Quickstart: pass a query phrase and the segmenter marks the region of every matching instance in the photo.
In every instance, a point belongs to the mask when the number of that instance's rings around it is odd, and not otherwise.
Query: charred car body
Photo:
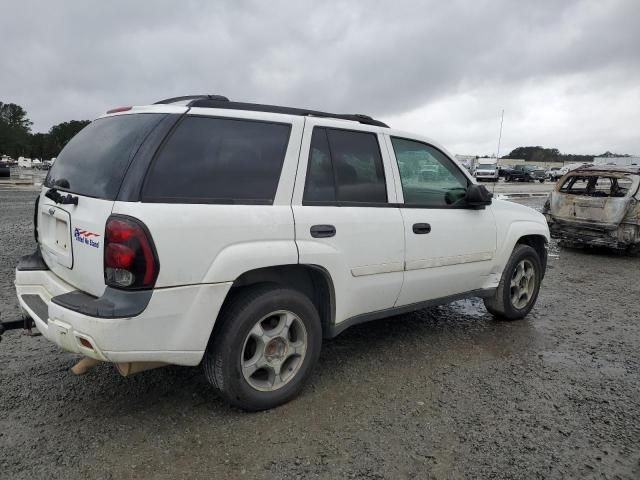
[[[578,168],[568,173],[559,181],[546,202],[543,211],[549,225],[551,236],[575,245],[601,246],[618,249],[640,250],[640,167],[598,166]]]

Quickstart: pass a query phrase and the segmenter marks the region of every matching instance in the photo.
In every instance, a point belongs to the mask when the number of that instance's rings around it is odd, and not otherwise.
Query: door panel
[[[395,179],[398,202],[405,205],[401,208],[405,240],[405,268],[403,285],[396,305],[401,306],[465,292],[481,288],[489,275],[496,248],[496,225],[491,207],[475,210],[458,207],[467,186],[472,180],[443,150],[424,141],[400,139],[394,142],[390,136],[384,135]]]
[[[399,295],[403,279],[404,257],[404,237],[402,216],[398,207],[392,205],[396,199],[395,186],[386,149],[379,150],[384,141],[377,127],[363,127],[354,131],[345,128],[345,122],[307,118],[306,122],[292,205],[300,263],[322,266],[331,276],[336,294],[335,315],[336,324],[348,318],[361,314],[393,307]]]
[[[491,207],[482,210],[405,208],[401,210],[403,218],[406,243],[406,251],[405,255],[406,269],[404,283],[397,305],[400,306],[478,289],[484,284],[489,273],[496,246],[496,229]],[[412,226],[417,223],[428,223],[431,227],[429,234],[415,234]]]
[[[403,248],[404,244],[402,218],[398,208],[382,208],[293,205],[299,260],[301,264],[319,265],[325,268],[331,276],[336,294],[336,324],[340,321],[359,314],[392,307],[398,297],[403,277]],[[336,232],[334,236],[323,238],[313,238],[310,232],[313,225],[334,225]]]

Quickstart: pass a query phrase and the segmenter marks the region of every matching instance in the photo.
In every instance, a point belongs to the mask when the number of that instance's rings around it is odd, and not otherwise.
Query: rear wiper
[[[45,196],[53,201],[58,204],[69,204],[78,205],[78,197],[70,194],[64,195],[58,192],[56,188],[51,188],[46,192]]]

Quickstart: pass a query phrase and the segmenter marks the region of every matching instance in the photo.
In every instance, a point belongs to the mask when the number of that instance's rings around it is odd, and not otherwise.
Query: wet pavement
[[[333,478],[640,478],[640,259],[603,251],[563,249],[552,243],[548,270],[536,307],[524,321],[502,322],[491,319],[479,300],[469,300],[354,327],[337,338],[324,343],[318,368],[300,397],[279,409],[250,415],[225,406],[197,368],[169,367],[122,379],[110,365],[101,365],[82,378],[67,373],[78,357],[60,351],[41,337],[31,338],[9,331],[0,344],[0,479],[61,478],[263,478],[268,479]],[[16,319],[19,313],[13,290],[13,268],[19,256],[33,251],[31,216],[35,192],[0,190],[0,319]],[[545,198],[525,198],[517,201],[539,209]]]

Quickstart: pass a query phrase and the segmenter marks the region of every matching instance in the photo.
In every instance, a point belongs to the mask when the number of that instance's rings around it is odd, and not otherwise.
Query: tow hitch
[[[35,324],[33,320],[29,317],[25,316],[22,320],[18,320],[6,322],[0,322],[0,341],[2,341],[2,334],[9,330],[13,330],[22,329],[25,335],[33,336],[37,335],[33,331]]]

